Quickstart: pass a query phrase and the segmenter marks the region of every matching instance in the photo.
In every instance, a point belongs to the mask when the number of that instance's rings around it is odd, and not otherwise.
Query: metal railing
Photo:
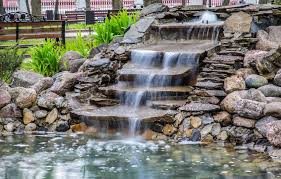
[[[81,10],[78,4],[78,0],[59,0],[58,3],[58,8],[59,14],[64,14],[66,10],[67,11],[72,11]],[[90,0],[90,4],[91,10],[111,10],[112,8],[112,0]],[[19,7],[18,0],[3,0],[3,5],[6,11],[7,12],[19,11]],[[56,0],[41,0],[41,2],[42,14],[43,14],[48,10],[55,10]],[[162,0],[162,3],[171,7],[182,5],[182,0]],[[123,8],[127,9],[131,9],[134,8],[134,0],[123,0]],[[185,0],[185,4],[188,5],[201,5],[203,4],[203,0]],[[207,4],[211,4],[211,6],[220,6],[223,4],[223,0],[206,0]],[[230,4],[234,4],[239,0],[230,0]],[[31,6],[30,2],[29,5]],[[211,1],[211,3],[208,2]]]

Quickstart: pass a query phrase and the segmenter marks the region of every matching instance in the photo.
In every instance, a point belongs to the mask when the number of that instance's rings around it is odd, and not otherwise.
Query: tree
[[[0,14],[4,14],[5,12],[5,10],[3,6],[3,0],[0,0]]]
[[[90,0],[85,0],[86,8],[87,11],[91,10],[91,7]]]
[[[118,10],[123,8],[123,0],[112,0],[112,9],[114,9]]]
[[[154,3],[162,3],[162,0],[144,0],[144,6],[147,6]]]
[[[25,0],[26,5],[27,9],[27,11],[30,15],[31,13],[29,4],[29,0]]]
[[[31,0],[31,6],[32,10],[31,8],[32,14],[33,15],[40,16],[42,14],[41,9],[41,0]]]

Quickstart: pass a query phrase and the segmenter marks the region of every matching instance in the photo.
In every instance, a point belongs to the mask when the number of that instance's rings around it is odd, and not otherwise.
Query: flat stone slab
[[[183,42],[179,42],[175,43],[168,41],[161,41],[157,44],[145,45],[147,46],[137,48],[132,50],[143,50],[161,52],[175,52],[189,54],[200,54],[208,51],[214,49],[217,45],[218,44],[214,44],[214,42],[210,40],[190,40]]]
[[[150,67],[144,68],[137,65],[131,63],[127,63],[120,71],[119,69],[119,80],[122,81],[132,81],[139,80],[146,81],[150,79],[152,84],[155,83],[159,83],[162,81],[166,81],[172,83],[176,81],[177,80],[186,81],[190,77],[192,77],[192,67],[172,67],[167,69],[159,68],[154,67],[154,68]]]
[[[162,87],[134,87],[130,86],[120,85],[116,84],[118,85],[107,86],[109,87],[102,87],[98,89],[104,94],[108,96],[115,97],[122,96],[128,94],[133,95],[131,94],[138,93],[143,93],[143,97],[144,96],[148,99],[153,99],[158,97],[169,96],[183,96],[190,95],[188,94],[192,91],[192,87],[186,86],[182,86]]]
[[[165,110],[169,109],[174,110],[182,106],[186,103],[187,100],[159,100],[157,101],[150,101],[146,104],[149,106],[153,108],[160,109],[165,109]]]
[[[91,120],[94,121],[107,121],[109,122],[128,121],[131,119],[136,120],[136,119],[141,121],[142,122],[146,123],[150,123],[158,121],[161,122],[170,123],[174,122],[174,120],[172,116],[168,114],[168,111],[164,110],[160,110],[154,109],[147,107],[141,107],[135,108],[127,106],[118,105],[118,106],[105,107],[99,108],[84,108],[73,110],[71,113],[71,117],[75,119],[79,119],[87,123],[88,121],[88,124]]]
[[[183,111],[192,112],[212,112],[220,110],[220,106],[218,105],[211,104],[207,103],[197,103],[193,102],[188,104],[187,104],[179,108],[179,110]]]

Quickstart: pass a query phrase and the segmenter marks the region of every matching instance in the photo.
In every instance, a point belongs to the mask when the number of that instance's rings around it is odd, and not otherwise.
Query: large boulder
[[[30,87],[39,81],[39,80],[43,78],[44,77],[40,74],[34,72],[26,71],[16,71],[13,75],[13,79],[12,86],[15,87],[26,87],[26,88]]]
[[[266,31],[262,30],[258,31],[257,36],[257,37],[259,40],[256,45],[256,48],[262,50],[269,50],[278,48],[278,47],[281,43],[281,27],[279,26],[271,26],[267,28]]]
[[[60,108],[62,105],[64,101],[64,98],[60,96],[55,93],[51,92],[43,92],[43,94],[42,92],[38,98],[38,101],[37,102],[38,106],[44,108],[52,110],[52,109],[56,107]]]
[[[259,74],[267,78],[268,79],[273,79],[276,73],[281,67],[281,47],[277,49],[274,49],[270,51],[262,58],[257,59],[256,64],[256,69],[258,70]]]
[[[280,86],[281,86],[281,70],[280,68],[274,78],[274,84]]]
[[[268,84],[268,80],[262,76],[254,74],[247,76],[247,79],[246,77],[245,81],[247,88],[258,88],[260,87]]]
[[[33,88],[37,93],[38,94],[39,94],[43,91],[49,88],[53,85],[54,81],[52,78],[48,77],[44,78],[41,79],[30,88]]]
[[[244,90],[246,87],[245,82],[243,78],[243,77],[236,75],[229,77],[224,80],[224,88],[227,93],[230,93],[234,91],[240,90]]]
[[[240,127],[253,128],[255,127],[256,120],[246,118],[238,116],[234,118],[233,119],[233,125]]]
[[[271,123],[271,122],[276,121],[278,121],[278,119],[274,117],[270,116],[266,116],[262,118],[256,122],[255,127],[260,134],[264,137],[266,137],[267,132],[269,127]]]
[[[28,108],[32,106],[35,102],[37,97],[37,94],[35,90],[31,88],[15,87],[17,88],[11,88],[9,91],[13,99],[15,99],[15,101],[16,105],[22,109],[24,108]]]
[[[259,88],[257,89],[259,90],[267,97],[281,97],[281,87],[270,84],[268,85],[266,85]]]
[[[11,102],[11,96],[8,91],[0,89],[0,109]]]
[[[0,111],[0,119],[3,118],[21,118],[22,116],[21,110],[15,105],[17,104],[11,103],[3,107]]]
[[[148,3],[151,5],[146,4],[144,4],[149,6],[147,6],[141,10],[141,16],[146,16],[152,14],[163,12],[165,12],[169,10],[168,6],[165,5],[161,3]],[[152,0],[156,2],[160,0]]]
[[[265,105],[265,103],[264,102],[256,101],[254,97],[256,96],[251,94],[248,94],[248,91],[244,91],[246,90],[242,91],[235,91],[226,96],[222,102],[221,103],[221,107],[226,111],[230,113],[239,114],[240,116],[249,118],[253,119],[257,119],[263,116],[263,112]]]
[[[156,19],[153,17],[144,17],[146,18],[141,18],[137,23],[133,24],[130,28],[125,34],[123,40],[124,43],[137,43],[141,42],[143,37],[144,37],[146,31],[147,32],[150,27],[154,21]]]
[[[267,104],[266,105],[264,110],[264,114],[266,115],[270,115],[276,117],[281,117],[281,102],[272,102]]]
[[[244,67],[248,67],[255,66],[255,64],[258,59],[262,59],[268,52],[267,51],[257,50],[251,50],[247,52],[246,53],[244,59]]]
[[[81,59],[84,57],[77,52],[75,51],[69,51],[67,52],[62,56],[60,61],[61,65],[61,69],[64,70],[68,70],[69,68],[70,63],[75,60],[80,59]]]
[[[66,71],[61,73],[56,76],[56,79],[54,83],[50,89],[50,91],[51,91],[59,95],[63,95],[66,94],[64,93],[73,89],[75,84],[76,84],[77,80],[81,75],[82,77],[82,73],[71,73]]]
[[[253,19],[252,16],[244,12],[240,11],[241,12],[234,13],[228,18],[226,20],[224,24],[224,31],[227,32],[244,32],[249,33],[251,31],[251,27]]]
[[[277,147],[281,147],[281,121],[274,121],[268,124],[268,126],[269,126],[266,133],[266,136],[268,140],[272,145]]]

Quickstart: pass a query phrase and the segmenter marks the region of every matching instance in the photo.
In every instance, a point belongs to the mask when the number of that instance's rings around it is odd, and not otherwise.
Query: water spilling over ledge
[[[73,117],[82,119],[89,125],[99,126],[99,128],[103,126],[109,126],[119,128],[124,131],[129,128],[131,134],[135,134],[142,126],[151,126],[154,122],[169,123],[172,121],[166,117],[169,112],[165,110],[152,108],[154,102],[159,104],[163,103],[167,100],[182,103],[181,100],[186,99],[189,95],[196,82],[199,61],[203,59],[208,51],[212,51],[217,45],[216,43],[219,36],[221,26],[205,25],[173,24],[163,24],[158,26],[159,30],[160,39],[157,43],[143,46],[131,50],[130,61],[126,64],[118,72],[119,76],[118,83],[110,86],[100,88],[98,90],[110,98],[119,99],[119,105],[115,106],[91,109],[77,109],[72,112]],[[179,41],[175,41],[176,37],[171,36],[178,35],[186,38]],[[171,35],[165,34],[167,30]],[[122,122],[122,125],[117,124]]]

